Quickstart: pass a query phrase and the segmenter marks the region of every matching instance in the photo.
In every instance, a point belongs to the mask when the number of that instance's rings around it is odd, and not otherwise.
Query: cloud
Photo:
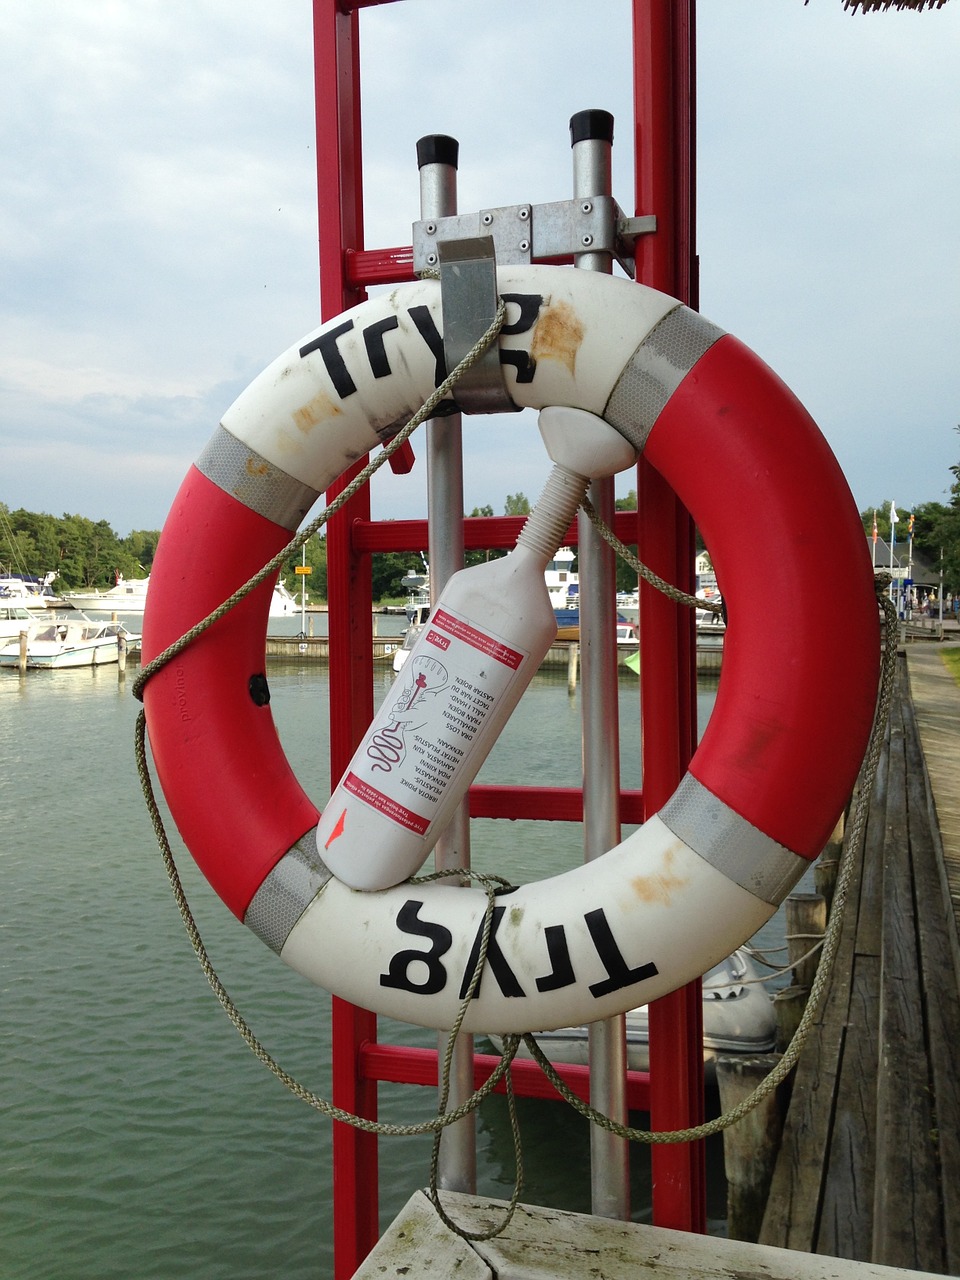
[[[160,525],[180,478],[233,398],[273,357],[315,326],[318,307],[311,16],[305,0],[241,7],[229,0],[103,0],[95,6],[63,0],[4,6],[0,31],[0,502],[107,518],[118,529]],[[888,495],[908,503],[941,495],[956,457],[958,285],[960,178],[960,81],[955,67],[960,11],[851,15],[835,0],[789,5],[725,0],[698,6],[698,240],[703,310],[758,351],[807,402],[839,456],[861,507]],[[615,114],[614,187],[623,206],[632,203],[630,11],[626,0],[605,4],[602,24],[593,0],[466,3],[422,0],[362,10],[365,218],[370,246],[406,244],[419,207],[416,138],[437,131],[460,138],[460,207],[564,199],[570,190],[569,116],[584,107],[604,107]],[[531,415],[466,422],[466,506],[501,505],[508,491],[535,495],[548,467]],[[423,510],[423,465],[410,478],[377,481],[378,513],[405,517]]]

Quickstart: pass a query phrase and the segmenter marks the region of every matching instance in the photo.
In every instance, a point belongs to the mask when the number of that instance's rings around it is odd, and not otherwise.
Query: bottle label
[[[473,755],[475,743],[506,694],[528,654],[445,608],[439,607],[428,623],[355,756],[343,784],[350,794],[408,830],[424,835],[458,774]]]

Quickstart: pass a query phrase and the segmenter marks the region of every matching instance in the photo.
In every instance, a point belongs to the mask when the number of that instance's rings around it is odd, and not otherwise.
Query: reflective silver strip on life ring
[[[687,772],[674,794],[659,812],[660,819],[678,838],[727,878],[759,899],[773,906],[778,906],[810,865],[809,861],[780,844],[747,821],[711,792],[691,774]]]
[[[641,452],[658,417],[675,391],[696,363],[715,342],[726,332],[686,306],[678,305],[658,322],[643,340],[625,366],[611,394],[602,416]]]
[[[242,442],[220,425],[216,430],[195,464],[198,470],[222,490],[251,510],[283,528],[295,532],[320,494],[284,471]]]
[[[277,863],[263,881],[251,901],[243,921],[273,950],[279,955],[289,934],[309,904],[330,879],[332,874],[316,852],[315,828],[311,828]]]

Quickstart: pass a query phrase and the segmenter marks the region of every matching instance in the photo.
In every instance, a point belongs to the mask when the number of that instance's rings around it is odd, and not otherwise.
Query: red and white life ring
[[[811,418],[781,381],[743,345],[670,297],[605,275],[539,266],[500,268],[497,284],[509,307],[499,351],[513,399],[520,406],[570,405],[600,416],[641,449],[695,515],[722,583],[728,616],[723,669],[714,714],[679,789],[657,815],[596,862],[516,890],[499,900],[487,966],[464,1025],[466,1030],[519,1031],[582,1023],[644,1003],[699,975],[757,930],[822,849],[852,789],[871,728],[878,674],[878,614],[863,528],[838,464]],[[149,680],[144,693],[150,742],[163,792],[187,847],[226,904],[301,974],[356,1004],[411,1022],[443,1028],[453,1024],[487,905],[482,889],[403,884],[373,893],[351,890],[331,875],[316,853],[317,809],[300,787],[283,753],[270,711],[250,684],[261,672],[271,584],[266,583]],[[330,483],[416,411],[443,376],[439,284],[423,280],[371,300],[331,321],[269,366],[231,407],[177,494],[154,561],[143,636],[144,661],[150,660],[225,599],[283,545]],[[828,529],[830,579],[842,586],[843,622],[825,641],[816,609],[798,607],[823,597],[822,539]]]

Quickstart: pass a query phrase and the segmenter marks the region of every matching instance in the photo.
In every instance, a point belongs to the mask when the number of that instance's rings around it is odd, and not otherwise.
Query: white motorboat
[[[62,598],[64,603],[86,612],[95,613],[112,612],[128,614],[140,614],[144,612],[149,578],[137,579],[127,579],[121,574],[117,574],[115,586],[102,591],[97,590],[64,592]]]
[[[703,978],[703,1055],[709,1071],[718,1054],[752,1054],[772,1051],[776,1041],[776,1020],[773,1003],[747,950],[742,947],[709,971]],[[535,1034],[536,1041],[551,1062],[587,1065],[589,1061],[588,1027],[584,1025]],[[649,1071],[649,1036],[647,1006],[642,1006],[628,1012],[625,1017],[628,1067],[633,1070]],[[499,1052],[503,1044],[499,1037],[489,1036]],[[518,1056],[530,1057],[522,1044]]]
[[[567,547],[560,547],[544,571],[544,579],[550,601],[556,615],[558,628],[562,639],[564,630],[579,630],[580,594],[579,575],[572,568],[575,557],[574,551]]]
[[[63,602],[90,615],[138,615],[144,612],[148,593],[149,577],[141,579],[127,579],[118,574],[114,587],[101,591],[66,592],[62,595]],[[273,618],[291,616],[301,613],[301,605],[282,582],[278,581],[272,594],[269,617]]]
[[[618,622],[616,628],[616,642],[619,649],[626,648],[631,650],[637,648],[639,643],[638,628],[637,624],[628,621],[622,622]]]
[[[430,605],[428,601],[419,603],[408,603],[407,608],[408,625],[405,631],[402,645],[393,652],[392,665],[394,672],[399,672],[402,668],[414,646],[430,613]]]
[[[36,616],[23,605],[0,598],[0,639],[4,642],[19,638],[19,634],[23,631],[30,631],[36,622]]]
[[[119,662],[119,638],[123,636],[129,646],[140,642],[140,636],[132,634],[116,623],[98,622],[82,617],[66,619],[60,618],[47,622],[37,622],[28,634],[26,664],[29,669],[59,669],[101,665]],[[19,640],[0,648],[0,667],[17,667],[20,660],[20,644]]]
[[[0,605],[18,605],[31,611],[42,611],[57,607],[62,603],[49,588],[58,575],[52,571],[42,578],[20,574],[10,574],[0,577]]]

